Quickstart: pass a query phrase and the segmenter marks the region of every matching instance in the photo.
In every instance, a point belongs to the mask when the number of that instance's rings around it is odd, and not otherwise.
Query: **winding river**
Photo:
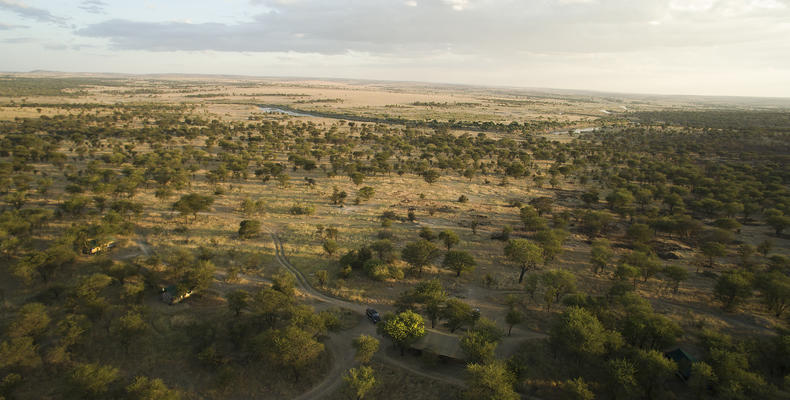
[[[261,112],[273,114],[281,114],[296,117],[318,117],[340,119],[355,120],[365,122],[378,122],[374,119],[370,118],[346,116],[322,115],[311,114],[303,112],[271,106],[257,106]],[[593,132],[600,127],[588,127],[584,128],[580,128],[570,130],[556,131],[550,133],[555,135],[573,133],[577,134],[582,133]]]
[[[299,112],[292,111],[274,107],[268,107],[258,106],[259,110],[265,113],[275,113],[287,115],[297,117],[316,117],[315,115]]]
[[[563,134],[573,133],[577,134],[580,133],[593,132],[597,129],[601,129],[597,127],[589,127],[587,128],[582,128],[569,130],[557,131],[551,132],[551,134],[558,134],[556,135]]]

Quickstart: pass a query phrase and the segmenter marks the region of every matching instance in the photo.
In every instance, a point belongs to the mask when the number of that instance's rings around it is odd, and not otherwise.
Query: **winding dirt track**
[[[304,274],[289,262],[286,256],[282,240],[271,228],[263,227],[268,231],[275,246],[275,257],[278,263],[295,277],[296,287],[307,296],[328,305],[350,310],[359,314],[360,322],[353,328],[336,333],[330,333],[324,342],[326,350],[330,353],[333,358],[332,368],[323,380],[308,391],[298,396],[294,400],[306,400],[321,399],[331,395],[341,388],[343,381],[342,377],[345,371],[355,366],[358,363],[354,360],[355,350],[352,343],[353,338],[363,334],[381,338],[376,332],[375,325],[368,322],[365,313],[366,306],[328,295],[315,289]],[[390,356],[386,351],[380,351],[375,354],[376,359],[419,376],[463,388],[466,383],[459,377],[434,370],[422,370],[411,365],[405,359]],[[143,237],[135,243],[146,256],[153,254],[153,250]],[[252,277],[244,277],[251,280],[261,282],[266,280]]]
[[[316,385],[312,389],[296,398],[298,400],[318,399],[329,396],[340,388],[343,382],[342,377],[343,373],[356,364],[354,357],[355,351],[351,340],[361,334],[377,336],[375,326],[364,320],[352,329],[337,333],[332,333],[324,343],[327,349],[334,358],[332,368],[323,381]],[[366,307],[362,305],[326,295],[313,288],[304,274],[291,264],[286,257],[282,242],[275,232],[267,228],[275,245],[275,255],[279,264],[294,275],[298,287],[307,295],[319,301],[364,314]],[[420,376],[460,387],[466,386],[461,379],[436,372],[422,371],[411,366],[405,362],[389,356],[383,350],[376,353],[377,359]]]

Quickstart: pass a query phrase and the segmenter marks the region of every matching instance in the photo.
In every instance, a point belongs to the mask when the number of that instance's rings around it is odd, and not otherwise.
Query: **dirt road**
[[[366,305],[355,303],[320,292],[311,285],[309,279],[288,260],[281,240],[273,229],[266,227],[275,246],[275,258],[280,265],[294,276],[296,288],[308,297],[319,303],[317,308],[332,307],[337,307],[353,311],[358,316],[359,321],[353,328],[335,333],[330,333],[324,342],[326,349],[333,358],[332,368],[323,380],[308,391],[297,397],[296,400],[308,400],[326,398],[339,390],[343,384],[343,374],[349,369],[355,367],[357,363],[354,359],[355,351],[352,340],[360,335],[365,334],[382,339],[376,332],[375,326],[365,316]],[[466,386],[458,373],[448,374],[436,369],[427,370],[422,368],[419,360],[409,357],[393,356],[383,349],[375,354],[376,359],[419,376],[460,387]],[[147,256],[154,255],[154,251],[144,238],[135,241],[141,253]],[[261,283],[269,281],[260,278],[244,275],[245,279]],[[389,311],[386,306],[378,306],[380,312]],[[506,338],[512,340],[517,338]]]
[[[364,317],[366,306],[330,296],[320,292],[313,287],[303,273],[291,264],[286,257],[282,242],[275,232],[267,228],[275,245],[275,253],[278,263],[294,275],[298,289],[310,297],[327,304],[351,310],[360,314],[361,321],[353,329],[331,334],[324,343],[334,359],[332,368],[324,380],[307,392],[299,396],[296,400],[320,399],[328,396],[340,389],[343,382],[342,376],[344,372],[356,365],[354,358],[355,350],[352,344],[352,339],[362,334],[377,336],[375,326]],[[455,386],[464,386],[464,382],[456,377],[444,375],[440,373],[423,371],[411,365],[405,360],[400,360],[387,354],[383,351],[379,351],[376,355],[377,359],[420,376],[441,381]]]

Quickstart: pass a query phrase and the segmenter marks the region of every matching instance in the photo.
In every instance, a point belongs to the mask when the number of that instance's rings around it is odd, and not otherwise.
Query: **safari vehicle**
[[[101,241],[94,239],[88,240],[83,248],[83,253],[85,254],[92,255],[100,253],[114,247],[115,245],[115,239],[108,239]]]
[[[379,314],[375,309],[369,308],[367,309],[366,310],[366,314],[367,318],[371,320],[374,324],[379,322],[381,319]]]
[[[188,289],[174,285],[170,285],[160,289],[160,297],[163,302],[170,305],[174,305],[179,303],[185,299],[191,296],[194,292],[192,289]]]

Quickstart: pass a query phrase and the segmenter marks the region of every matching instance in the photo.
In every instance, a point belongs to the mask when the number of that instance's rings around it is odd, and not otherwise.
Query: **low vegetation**
[[[497,104],[512,107],[546,103],[547,98],[471,100],[467,93],[447,101],[411,100],[392,109],[390,117],[351,115],[349,101],[303,93],[260,92],[260,83],[228,82],[223,95],[203,81],[148,81],[138,86],[125,80],[2,78],[0,104],[4,117],[0,128],[0,398],[291,398],[331,379],[338,383],[329,398],[391,398],[400,386],[410,398],[514,399],[519,398],[784,398],[790,388],[790,236],[790,125],[785,111],[713,110],[669,111],[654,105],[597,119],[594,132],[545,134],[549,130],[574,128],[577,124],[539,117],[513,121],[415,119],[414,109],[452,113]],[[235,100],[255,93],[304,105],[327,107],[326,116],[295,118],[257,112]],[[374,327],[347,307],[376,306],[383,319]],[[459,351],[423,347],[437,337],[456,345]],[[119,103],[100,96],[129,96],[137,101]],[[355,354],[330,354],[335,345]],[[330,376],[342,362],[342,375]]]

